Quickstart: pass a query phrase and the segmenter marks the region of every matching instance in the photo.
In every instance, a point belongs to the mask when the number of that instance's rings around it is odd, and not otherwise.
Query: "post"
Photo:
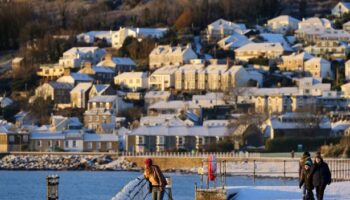
[[[286,175],[286,160],[284,160],[284,183],[285,185]]]
[[[50,175],[46,177],[47,187],[47,200],[58,200],[58,190],[59,180],[59,176],[57,175]]]
[[[253,181],[255,186],[255,179],[256,177],[255,178],[256,174],[256,168],[255,170],[256,166],[255,167],[256,163],[256,160],[254,160],[253,163]]]

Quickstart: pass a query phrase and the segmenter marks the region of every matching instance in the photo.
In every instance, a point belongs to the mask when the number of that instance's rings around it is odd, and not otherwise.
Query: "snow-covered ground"
[[[229,193],[238,193],[236,200],[253,200],[257,199],[272,200],[298,200],[302,199],[302,190],[297,186],[228,186],[227,189]],[[325,195],[325,200],[350,200],[350,182],[336,182],[338,183],[333,183],[326,188]],[[314,192],[315,195],[315,189]]]

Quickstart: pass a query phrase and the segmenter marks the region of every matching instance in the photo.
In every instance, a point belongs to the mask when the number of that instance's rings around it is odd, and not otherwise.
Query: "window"
[[[60,141],[56,141],[55,144],[56,147],[59,147],[60,145]]]
[[[37,140],[37,146],[41,147],[42,146],[41,141],[40,139],[38,142]]]
[[[9,136],[9,142],[11,142],[11,143],[15,141],[15,139],[13,135]]]
[[[99,142],[96,143],[96,148],[97,150],[101,149],[101,143]]]
[[[23,138],[23,142],[28,142],[28,135],[24,135]]]
[[[73,140],[73,146],[72,144],[73,148],[76,148],[76,142],[77,141]]]
[[[51,147],[52,147],[52,141],[50,139],[48,142],[48,146]]]
[[[69,141],[65,141],[65,147],[68,148],[69,146]]]
[[[93,142],[88,142],[88,149],[90,149],[91,150],[93,146],[92,143]]]
[[[108,142],[107,145],[107,149],[112,149],[112,142]]]

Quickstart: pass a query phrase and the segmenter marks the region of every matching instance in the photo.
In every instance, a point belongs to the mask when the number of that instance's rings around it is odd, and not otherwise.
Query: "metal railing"
[[[144,176],[139,176],[139,177],[131,181],[126,185],[123,188],[116,196],[111,199],[112,200],[145,200],[149,193],[149,185],[147,180],[142,177]]]

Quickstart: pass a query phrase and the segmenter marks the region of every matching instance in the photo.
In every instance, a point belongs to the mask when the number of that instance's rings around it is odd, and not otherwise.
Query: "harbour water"
[[[45,179],[47,175],[56,174],[60,176],[59,194],[61,200],[109,200],[130,181],[139,176],[141,172],[109,171],[26,171],[0,171],[0,200],[38,200],[45,199],[46,186]],[[167,175],[172,176],[173,188],[172,188],[174,199],[189,200],[193,200],[194,196],[194,185],[196,182],[199,186],[200,178],[198,175],[190,174],[184,174],[172,173]],[[256,179],[255,185],[271,186],[276,185],[295,185],[298,183],[294,180],[287,180],[267,178],[260,179]],[[227,185],[253,185],[253,180],[251,177],[239,176],[232,176],[227,178]]]

